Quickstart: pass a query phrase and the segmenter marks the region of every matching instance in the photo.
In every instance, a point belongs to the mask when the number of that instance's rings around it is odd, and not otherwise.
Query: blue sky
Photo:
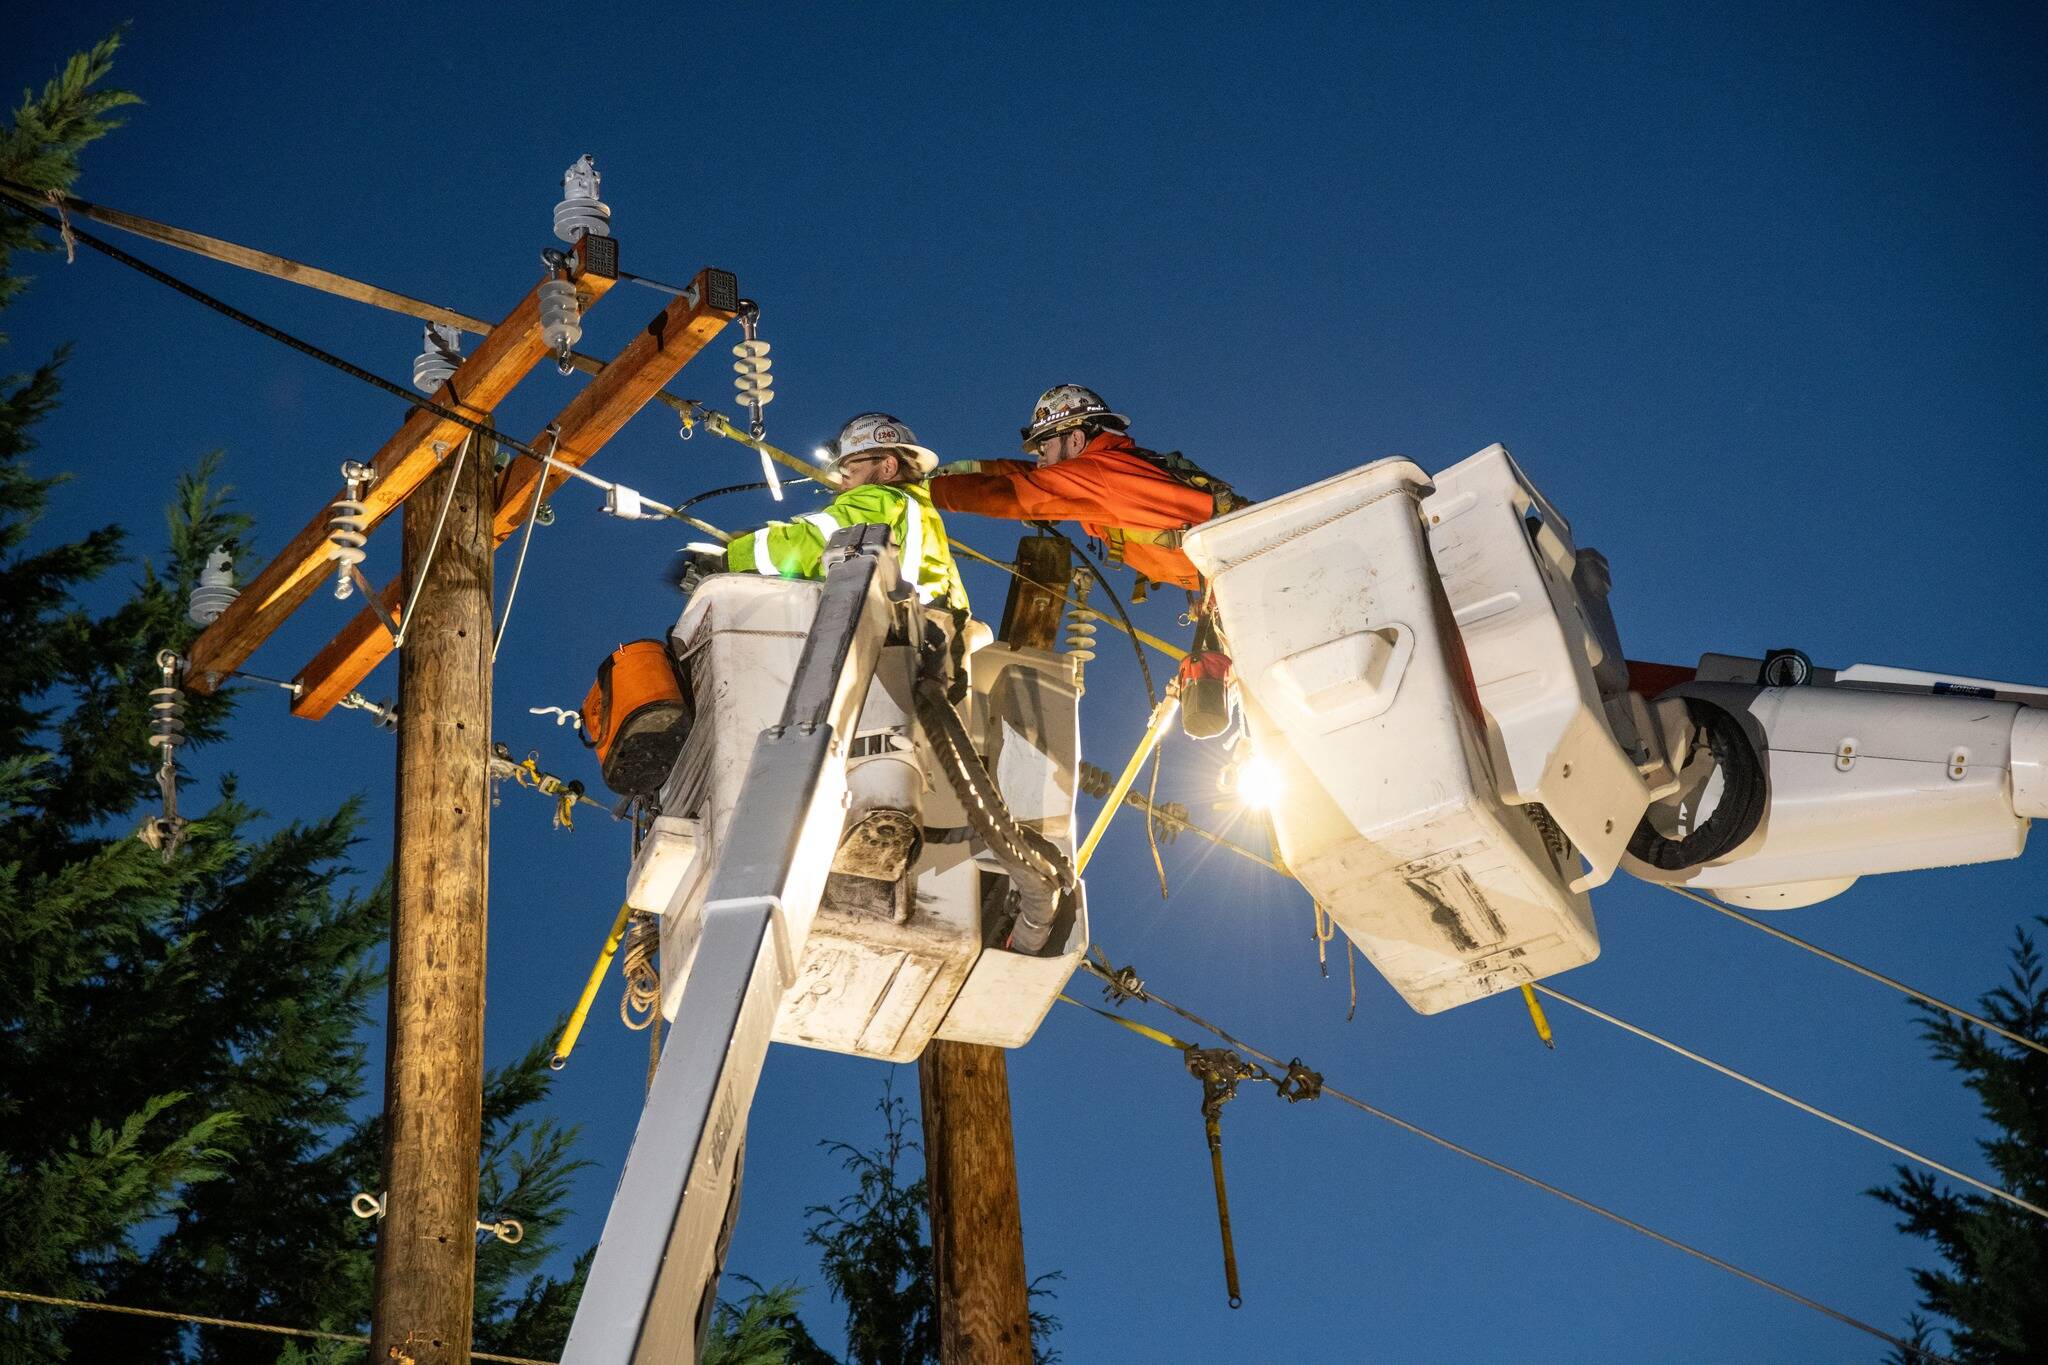
[[[2048,682],[2044,554],[2044,37],[2035,6],[852,7],[176,6],[39,8],[0,64],[16,88],[133,15],[118,78],[148,102],[89,156],[80,194],[496,317],[533,281],[563,166],[595,153],[627,270],[673,280],[717,264],[759,301],[778,367],[770,437],[807,450],[856,410],[890,409],[947,458],[1006,455],[1037,391],[1066,380],[1098,387],[1149,445],[1180,449],[1259,496],[1397,452],[1437,469],[1499,439],[1614,568],[1616,614],[1631,657],[1675,661],[1796,643],[1824,665],[1868,661]],[[1349,1110],[1246,1093],[1223,1118],[1245,1307],[1225,1308],[1196,1087],[1171,1054],[1064,1006],[1010,1063],[1030,1266],[1056,1270],[1067,1360],[1871,1360],[1879,1343]],[[1318,976],[1303,892],[1189,840],[1166,850],[1175,896],[1158,901],[1137,822],[1123,821],[1089,877],[1099,940],[1165,994],[1402,1115],[1888,1329],[1913,1305],[1908,1269],[1929,1259],[1861,1189],[1888,1179],[1887,1154],[1597,1023],[1554,1010],[1559,1049],[1545,1053],[1512,996],[1420,1019],[1363,965],[1351,1024],[1341,954]],[[46,535],[119,520],[153,548],[174,473],[216,446],[273,551],[402,417],[394,403],[87,253],[72,268],[51,257],[8,321],[15,367],[74,340],[64,410],[45,427],[41,467],[73,470]],[[1927,1058],[1902,999],[1626,877],[1596,893],[1604,956],[1559,986],[1975,1173],[1983,1124],[1951,1073]],[[536,540],[497,679],[497,736],[589,779],[575,743],[525,708],[578,703],[596,663],[620,640],[661,633],[677,602],[655,579],[677,537],[607,520],[574,489]],[[488,1037],[493,1059],[515,1054],[573,999],[618,898],[626,833],[597,817],[551,832],[544,803],[512,791],[495,817]],[[2016,863],[1887,877],[1779,921],[1796,932],[1954,1000],[1994,985],[2015,925],[2042,910],[2040,852]],[[801,1211],[846,1187],[819,1139],[877,1137],[883,1065],[777,1047],[756,1104],[734,1271],[817,1284]],[[192,757],[283,819],[368,795],[367,867],[389,853],[390,743],[357,714],[308,725],[254,694],[228,743]],[[573,1246],[595,1237],[637,1111],[644,1046],[613,1023],[608,993],[555,1101],[586,1129]],[[144,246],[137,251],[362,364],[404,378],[418,324]],[[685,445],[656,408],[611,443],[597,468],[664,498],[750,477],[751,455],[708,437]],[[1083,717],[1089,756],[1113,767],[1135,741],[1145,710],[1128,657],[1111,647],[1093,667]],[[289,675],[346,617],[320,596],[250,666]],[[614,351],[663,301],[623,286],[591,314],[583,350]],[[541,368],[500,412],[514,433],[536,432],[582,383]],[[1169,747],[1162,797],[1210,801],[1214,758],[1181,741]],[[670,387],[726,405],[730,372],[718,351]],[[1015,528],[956,517],[956,535],[1002,552]],[[770,515],[744,497],[703,509],[728,528]],[[976,603],[996,614],[1004,582],[970,569]],[[373,578],[396,569],[391,532],[371,541]],[[832,1330],[837,1312],[814,1287],[808,1315]],[[1177,634],[1164,596],[1140,620]]]

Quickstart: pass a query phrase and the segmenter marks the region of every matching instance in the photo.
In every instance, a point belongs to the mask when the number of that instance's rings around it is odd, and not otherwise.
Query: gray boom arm
[[[814,916],[842,826],[846,755],[840,737],[851,732],[891,625],[915,602],[901,591],[885,527],[861,525],[835,533],[828,550],[825,586],[779,723],[760,734],[712,879],[700,944],[618,1186],[563,1356],[563,1365],[648,1365],[697,1359],[736,1210],[746,1121],[780,1000],[793,973],[788,928]]]

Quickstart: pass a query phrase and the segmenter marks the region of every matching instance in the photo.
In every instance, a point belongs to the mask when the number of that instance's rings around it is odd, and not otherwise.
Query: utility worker
[[[724,571],[787,578],[823,578],[825,548],[834,531],[860,524],[887,525],[898,550],[900,575],[926,609],[921,666],[948,680],[948,695],[956,704],[967,693],[968,679],[962,660],[969,607],[941,518],[933,506],[925,479],[937,464],[936,453],[918,444],[910,428],[888,413],[868,411],[846,422],[835,440],[829,467],[842,490],[820,510],[733,537],[721,554],[687,551],[681,584],[687,592],[706,574]],[[916,813],[888,802],[862,808],[857,802],[833,865],[834,871],[894,884],[915,861],[923,839]]]
[[[1139,601],[1149,583],[1167,584],[1198,592],[1202,585],[1199,574],[1179,547],[1182,531],[1246,503],[1227,483],[1211,476],[1177,452],[1158,453],[1138,446],[1128,435],[1129,419],[1112,411],[1096,392],[1078,385],[1058,385],[1042,394],[1021,434],[1025,451],[1035,457],[1035,466],[1022,460],[960,461],[940,469],[931,486],[933,502],[942,509],[1027,521],[1077,520],[1086,534],[1103,543],[1110,563],[1127,563],[1140,579]]]
[[[830,467],[843,490],[819,511],[735,536],[724,549],[722,562],[711,556],[693,557],[693,573],[726,571],[792,578],[821,578],[825,546],[834,531],[857,524],[889,525],[899,551],[900,571],[924,605],[964,618],[969,604],[952,556],[947,536],[925,480],[937,463],[936,453],[916,443],[911,429],[889,414],[869,411],[847,421],[835,440]]]
[[[1214,684],[1184,691],[1184,727],[1200,737],[1227,727],[1227,709],[1219,720],[1215,700],[1228,667],[1206,610],[1200,609],[1201,577],[1180,546],[1184,530],[1247,504],[1248,500],[1177,452],[1157,452],[1138,446],[1128,434],[1129,422],[1091,389],[1066,383],[1043,392],[1020,435],[1035,464],[1012,460],[958,462],[939,469],[931,484],[932,501],[940,508],[1024,521],[1078,520],[1084,532],[1104,545],[1109,562],[1128,564],[1140,580],[1131,599],[1143,601],[1152,583],[1187,589],[1197,622],[1194,646],[1182,668],[1182,682]]]

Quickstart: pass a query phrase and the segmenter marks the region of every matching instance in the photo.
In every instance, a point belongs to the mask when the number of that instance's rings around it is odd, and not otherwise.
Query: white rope
[[[1534,990],[1695,1062],[1933,1170],[2043,1218],[2048,1218],[2048,1210],[1935,1160],[1727,1066],[1538,982]]]

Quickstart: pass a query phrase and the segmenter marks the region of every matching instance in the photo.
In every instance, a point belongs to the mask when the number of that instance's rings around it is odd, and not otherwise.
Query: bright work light
[[[1240,801],[1247,806],[1262,809],[1271,806],[1281,796],[1283,783],[1278,768],[1264,758],[1253,756],[1239,764],[1236,771],[1235,792]]]

